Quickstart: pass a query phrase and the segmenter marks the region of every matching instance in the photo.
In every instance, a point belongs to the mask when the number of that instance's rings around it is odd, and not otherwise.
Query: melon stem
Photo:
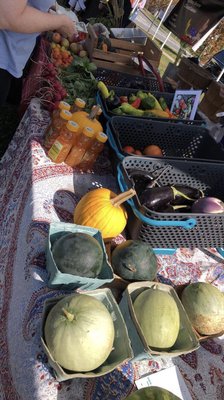
[[[64,308],[62,308],[62,310],[66,317],[69,321],[73,321],[74,319],[74,314],[72,314],[69,312]]]
[[[136,193],[134,189],[131,189],[118,195],[112,199],[111,200],[111,204],[116,207],[118,207],[124,202],[133,197]]]

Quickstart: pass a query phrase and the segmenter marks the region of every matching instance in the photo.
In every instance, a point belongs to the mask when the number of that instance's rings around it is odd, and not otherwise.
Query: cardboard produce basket
[[[56,377],[59,382],[75,378],[96,378],[108,374],[121,364],[131,359],[133,355],[126,325],[118,305],[109,289],[105,288],[106,289],[98,289],[93,291],[83,292],[82,293],[93,297],[102,302],[107,308],[110,313],[114,323],[115,332],[115,336],[113,349],[105,362],[99,367],[93,371],[83,372],[77,372],[66,370],[60,366],[51,354],[45,342],[44,331],[45,322],[50,309],[60,300],[66,296],[61,296],[57,298],[47,299],[44,304],[42,323],[41,342],[44,350],[47,355],[49,363],[55,371]]]
[[[91,24],[88,24],[87,28],[88,32],[87,38],[85,42],[85,48],[91,61],[95,63],[98,67],[103,68],[107,68],[114,71],[129,73],[133,75],[141,75],[140,69],[137,65],[131,58],[136,57],[138,53],[142,53],[150,62],[156,69],[159,65],[160,59],[161,59],[162,51],[158,48],[156,44],[148,38],[145,45],[134,43],[129,42],[125,40],[122,40],[110,38],[111,46],[116,51],[104,51],[97,48],[98,38]]]
[[[129,284],[123,295],[123,297],[119,305],[128,329],[128,333],[130,338],[134,356],[137,359],[151,358],[151,355],[165,356],[170,357],[175,357],[180,355],[189,353],[199,348],[199,342],[194,331],[193,330],[191,324],[182,304],[175,290],[171,286],[155,282],[146,281],[148,282],[137,282]],[[179,311],[180,319],[180,330],[176,341],[173,347],[167,351],[157,351],[149,347],[136,317],[133,306],[133,302],[140,293],[149,288],[152,288],[155,287],[170,294],[176,302]]]
[[[50,288],[61,289],[69,289],[79,288],[83,290],[93,290],[107,283],[112,282],[114,277],[112,268],[108,261],[108,259],[104,243],[102,237],[101,233],[97,229],[69,223],[58,222],[54,222],[50,224],[50,226],[46,254],[47,262],[46,267],[49,274],[48,281],[48,285]],[[70,274],[63,273],[59,271],[55,262],[51,251],[53,243],[63,235],[70,232],[79,232],[88,234],[94,237],[100,244],[103,250],[104,255],[103,262],[103,266],[101,272],[97,278],[92,278],[82,277]]]

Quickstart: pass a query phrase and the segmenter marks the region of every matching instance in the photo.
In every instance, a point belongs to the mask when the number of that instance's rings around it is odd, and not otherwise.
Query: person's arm
[[[4,29],[16,32],[26,33],[30,33],[43,32],[50,30],[57,30],[71,37],[75,32],[75,25],[73,21],[68,17],[64,15],[54,15],[40,11],[32,7],[28,6],[26,0],[19,0],[15,2],[14,0],[0,0],[0,29]]]

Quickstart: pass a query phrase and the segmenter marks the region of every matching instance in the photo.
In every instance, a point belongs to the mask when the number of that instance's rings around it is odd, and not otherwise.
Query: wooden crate
[[[85,48],[91,61],[95,63],[98,67],[108,69],[115,71],[137,75],[141,75],[141,72],[137,64],[133,62],[133,57],[137,57],[138,53],[142,53],[145,57],[152,65],[154,68],[158,68],[160,60],[162,53],[160,49],[148,38],[145,45],[139,44],[134,43],[123,40],[110,38],[111,45],[115,50],[115,52],[108,51],[104,51],[97,48],[98,39],[92,26],[88,23],[88,34],[87,38],[85,42]]]

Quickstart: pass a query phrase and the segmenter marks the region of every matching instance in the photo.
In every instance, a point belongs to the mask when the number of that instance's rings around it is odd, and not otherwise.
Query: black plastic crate
[[[210,135],[209,132],[205,126],[200,126],[184,124],[171,124],[167,122],[151,120],[143,120],[139,118],[126,117],[124,118],[117,116],[110,119],[107,124],[107,133],[109,141],[117,156],[121,160],[126,156],[130,155],[122,150],[125,146],[129,145],[141,151],[148,145],[156,145],[160,147],[164,157],[179,158],[200,159],[220,161],[224,162],[224,152],[221,148]]]
[[[129,234],[132,239],[139,239],[150,244],[154,248],[160,248],[171,249],[184,247],[187,248],[196,248],[223,247],[224,235],[224,214],[205,214],[183,213],[167,213],[155,212],[140,204],[138,196],[134,196],[132,199],[128,200],[129,207],[128,230]],[[125,157],[118,168],[118,179],[121,190],[123,191],[133,186],[129,175],[131,169],[140,169],[154,175],[155,178],[161,170],[161,168],[168,167],[157,182],[162,186],[178,184],[182,184],[197,188],[203,191],[206,196],[216,197],[224,201],[224,164],[211,162],[186,160],[168,159],[158,159],[146,157],[133,157]]]
[[[197,112],[194,120],[187,120],[175,118],[171,118],[151,117],[135,117],[133,118],[139,119],[143,119],[144,121],[149,119],[163,121],[168,121],[171,123],[179,124],[182,123],[190,125],[205,125],[205,122]],[[108,86],[109,91],[110,90],[114,90],[115,93],[119,96],[128,96],[132,94],[136,94],[139,89],[132,89],[121,87]],[[164,98],[167,104],[168,108],[170,108],[172,104],[174,93],[154,91],[150,90],[151,94],[155,96],[158,100],[161,96],[162,97]],[[97,99],[101,106],[105,117],[109,119],[116,115],[112,111],[108,109],[106,101],[103,98],[100,93],[101,92],[98,92],[97,97]],[[129,115],[130,116],[121,115],[122,116],[117,116],[119,117],[126,118],[131,116]]]
[[[94,73],[95,78],[99,81],[103,81],[107,86],[111,86],[128,88],[129,87],[133,89],[155,91],[159,91],[159,84],[157,80],[154,75],[149,73],[147,76],[134,76],[130,74],[123,73],[101,68],[97,68],[97,69]],[[163,80],[164,90],[167,92],[175,92],[171,85],[167,82]]]

